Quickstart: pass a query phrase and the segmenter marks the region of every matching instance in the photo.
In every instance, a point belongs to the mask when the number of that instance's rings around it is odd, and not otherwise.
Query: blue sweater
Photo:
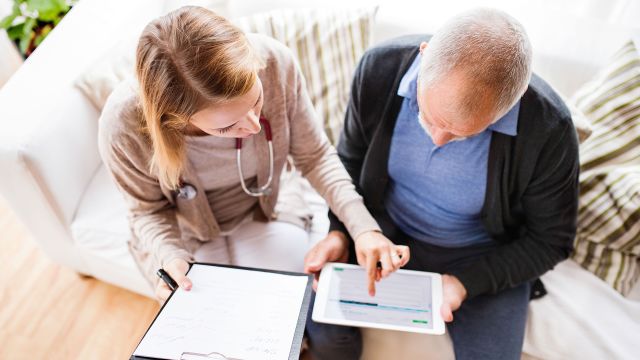
[[[460,141],[451,142],[441,147],[436,147],[429,136],[423,129],[418,120],[417,80],[421,56],[419,54],[400,82],[397,94],[405,99],[398,114],[391,142],[391,148],[388,162],[389,182],[385,205],[392,220],[402,231],[414,239],[444,247],[460,247],[490,242],[491,238],[483,226],[480,216],[486,192],[489,147],[493,131],[510,136],[517,136],[519,102],[499,120],[487,128],[484,132]]]

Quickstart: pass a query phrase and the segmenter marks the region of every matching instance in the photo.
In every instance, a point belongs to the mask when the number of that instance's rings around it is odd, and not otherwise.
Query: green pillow
[[[574,103],[591,121],[593,133],[580,147],[581,166],[578,228],[573,259],[615,288],[625,296],[640,276],[640,68],[640,54],[634,42],[630,41],[617,52],[611,61],[595,79],[578,91]]]

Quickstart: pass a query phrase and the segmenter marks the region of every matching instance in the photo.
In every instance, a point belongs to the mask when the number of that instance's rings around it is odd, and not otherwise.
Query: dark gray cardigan
[[[469,298],[486,293],[494,293],[536,279],[571,254],[575,235],[578,200],[578,141],[569,111],[559,97],[546,82],[534,75],[521,101],[517,137],[493,132],[490,146],[486,197],[482,211],[482,221],[489,235],[501,244],[498,248],[470,266],[452,272],[466,287]],[[397,116],[403,100],[397,93],[399,82],[417,55],[420,42],[430,39],[425,35],[413,35],[391,40],[367,51],[356,69],[343,130],[337,149],[340,157],[369,210],[379,223],[385,235],[392,240],[401,234],[386,212],[384,202],[389,180],[388,163],[391,140]],[[331,229],[346,232],[337,218],[330,213]],[[353,262],[353,243],[351,253]]]

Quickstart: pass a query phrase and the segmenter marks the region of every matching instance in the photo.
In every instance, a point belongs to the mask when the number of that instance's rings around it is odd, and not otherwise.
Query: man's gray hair
[[[515,104],[525,91],[531,78],[531,65],[532,51],[530,42],[524,28],[516,19],[497,9],[479,8],[461,14],[450,20],[434,34],[423,54],[419,76],[420,86],[431,86],[454,70],[460,70],[469,80],[474,89],[467,89],[461,111],[470,116],[476,106],[486,105],[486,101],[494,101],[493,110],[501,114],[507,111]]]

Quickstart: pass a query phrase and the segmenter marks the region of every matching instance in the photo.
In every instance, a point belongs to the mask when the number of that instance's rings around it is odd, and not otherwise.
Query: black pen
[[[163,269],[159,269],[156,273],[168,286],[171,290],[171,291],[175,291],[178,287],[178,285],[172,277]]]

